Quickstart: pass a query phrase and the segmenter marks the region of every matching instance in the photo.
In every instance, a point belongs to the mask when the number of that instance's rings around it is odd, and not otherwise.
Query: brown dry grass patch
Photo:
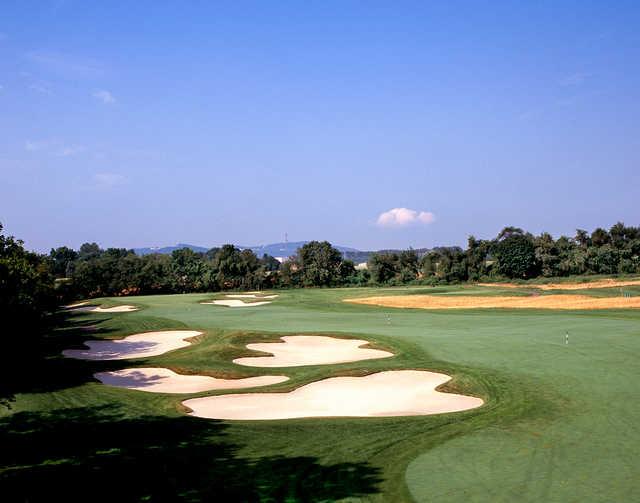
[[[477,283],[481,286],[511,288],[534,288],[542,290],[576,290],[591,289],[635,286],[640,285],[640,279],[628,280],[603,279],[584,283],[559,283],[537,284],[494,283]]]
[[[352,299],[345,299],[346,302],[397,308],[446,309],[510,308],[576,310],[610,309],[629,308],[640,308],[640,297],[614,297],[600,298],[583,295],[552,295],[521,297],[499,296],[454,296],[414,295],[402,295],[400,296],[387,296]]]

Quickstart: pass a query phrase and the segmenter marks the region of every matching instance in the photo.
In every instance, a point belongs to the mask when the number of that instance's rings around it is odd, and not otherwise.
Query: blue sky
[[[137,247],[185,242],[207,246],[228,242],[249,245],[280,241],[287,232],[290,240],[322,239],[363,249],[464,244],[468,235],[491,238],[506,224],[557,234],[616,223],[640,225],[640,3],[636,1],[269,2],[104,2],[5,0],[0,8],[0,221],[33,250],[97,240],[103,246]]]

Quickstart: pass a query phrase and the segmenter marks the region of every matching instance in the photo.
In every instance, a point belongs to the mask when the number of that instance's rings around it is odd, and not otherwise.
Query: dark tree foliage
[[[79,250],[78,255],[79,260],[88,260],[93,259],[98,257],[102,254],[103,250],[101,250],[98,244],[94,242],[95,243],[86,243],[82,244]]]
[[[339,266],[338,273],[339,279],[340,279],[339,283],[344,283],[349,282],[350,278],[356,276],[356,272],[355,265],[352,260],[342,260]]]
[[[280,287],[349,285],[366,283],[361,274],[356,273],[353,263],[343,259],[339,251],[326,242],[311,242],[300,249],[299,256],[283,264],[268,254],[259,259],[249,248],[242,250],[230,244],[201,253],[185,248],[174,251],[171,255],[151,254],[139,256],[130,250],[113,248],[104,250],[94,243],[83,244],[78,252],[65,248],[53,249],[48,259],[56,276],[79,298],[144,294],[202,292],[235,289],[258,289]]]
[[[287,288],[297,287],[302,286],[301,273],[299,264],[294,260],[288,260],[281,265],[279,272],[279,286]]]
[[[447,283],[464,281],[468,279],[467,256],[460,247],[442,247],[433,250],[425,255],[421,260],[421,276],[435,279],[440,282]]]
[[[49,256],[51,263],[51,271],[58,277],[64,277],[69,276],[72,272],[72,266],[74,262],[78,257],[78,252],[65,246],[63,246],[56,249],[51,249]]]
[[[617,223],[609,230],[597,229],[591,234],[578,228],[575,237],[560,236],[557,240],[547,233],[534,236],[517,227],[506,227],[492,240],[479,240],[470,235],[466,251],[456,247],[431,249],[419,258],[419,281],[429,283],[446,283],[497,278],[525,279],[540,276],[550,277],[589,274],[619,274],[640,273],[640,228],[626,226],[622,223]],[[390,284],[411,282],[411,275],[397,253],[381,252],[370,256],[368,265],[372,284]]]
[[[20,380],[24,374],[30,372],[35,356],[38,352],[39,342],[49,323],[51,314],[55,309],[59,300],[54,287],[54,278],[50,269],[51,263],[48,257],[36,254],[25,250],[22,241],[3,234],[3,227],[0,223],[0,315],[6,335],[3,339],[3,352],[9,356],[0,368],[0,405],[12,397],[12,384]]]
[[[389,252],[390,253],[376,253],[371,255],[368,262],[368,269],[370,272],[372,281],[377,284],[386,284],[391,282],[399,272],[399,258],[397,254]]]
[[[505,228],[499,235],[494,248],[495,255],[497,259],[497,267],[499,272],[503,275],[509,278],[529,278],[535,276],[537,271],[536,250],[534,245],[533,238],[530,234],[525,234],[521,229],[509,228]]]
[[[597,247],[602,246],[610,242],[610,237],[609,233],[605,230],[601,228],[598,228],[593,231],[590,239],[592,244]]]
[[[187,248],[183,248],[172,252],[170,275],[172,279],[173,287],[174,291],[184,293],[200,291],[204,290],[210,278],[209,270],[204,260],[202,260],[202,255]]]
[[[264,254],[261,260],[261,264],[265,271],[271,272],[275,272],[279,270],[281,265],[279,261],[272,256],[267,254]]]
[[[469,236],[466,251],[459,247],[440,247],[427,250],[384,251],[370,254],[366,269],[358,268],[328,242],[313,241],[300,248],[296,256],[282,263],[267,254],[260,259],[250,250],[227,245],[200,253],[187,249],[176,250],[172,255],[151,254],[137,257],[131,250],[113,248],[103,250],[95,243],[84,243],[77,252],[67,247],[54,248],[46,258],[24,251],[20,242],[10,238],[3,238],[4,253],[22,257],[23,270],[45,272],[56,277],[56,293],[58,297],[72,295],[76,298],[145,294],[199,292],[239,289],[290,288],[310,286],[329,286],[384,285],[418,283],[452,283],[497,278],[525,279],[540,276],[549,277],[588,274],[621,274],[640,273],[640,228],[626,226],[619,221],[608,230],[599,228],[590,233],[578,228],[574,237],[561,236],[556,240],[548,232],[535,236],[517,227],[505,227],[493,240],[484,240]],[[14,268],[21,269],[17,262],[12,262]]]
[[[401,251],[398,255],[398,265],[399,271],[398,278],[400,282],[405,283],[413,281],[418,278],[418,274],[419,266],[417,253],[412,249]]]
[[[468,237],[468,244],[466,253],[467,265],[467,269],[468,280],[476,281],[490,274],[491,266],[488,261],[492,244],[491,241],[483,240],[478,240],[473,236]]]
[[[301,273],[301,278],[303,286],[328,286],[339,284],[340,272],[340,267],[343,260],[342,254],[327,241],[320,242],[316,241],[312,241],[302,246],[298,251],[298,261]]]

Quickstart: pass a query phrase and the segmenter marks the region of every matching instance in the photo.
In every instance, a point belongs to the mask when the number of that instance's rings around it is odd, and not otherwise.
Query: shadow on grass
[[[247,459],[238,456],[238,446],[229,441],[225,423],[188,417],[180,418],[151,417],[125,418],[111,407],[69,409],[48,413],[20,412],[0,421],[0,499],[7,502],[68,501],[216,501],[269,502],[328,501],[377,493],[377,486],[381,480],[377,469],[362,463],[341,463],[323,466],[313,457],[270,457]]]
[[[83,342],[92,339],[101,338],[113,331],[104,325],[110,318],[104,318],[90,321],[76,318],[74,314],[65,312],[55,314],[55,322],[46,335],[35,337],[25,334],[23,327],[8,327],[8,337],[3,348],[10,357],[2,359],[2,367],[0,371],[0,399],[8,397],[9,408],[14,394],[46,392],[77,386],[94,380],[93,373],[102,370],[104,366],[92,364],[92,362],[67,358],[62,355],[63,349],[83,347]]]

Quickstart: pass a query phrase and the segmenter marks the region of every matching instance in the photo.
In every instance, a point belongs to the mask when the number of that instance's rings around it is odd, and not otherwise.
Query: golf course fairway
[[[47,339],[51,352],[36,377],[8,408],[0,407],[0,486],[6,495],[19,493],[33,502],[64,496],[70,501],[99,491],[98,499],[116,498],[126,486],[127,500],[222,501],[292,501],[583,502],[632,501],[640,499],[637,454],[640,450],[640,395],[638,361],[640,354],[640,309],[555,310],[551,309],[416,309],[355,304],[343,300],[397,295],[482,296],[518,294],[508,287],[452,286],[279,290],[277,300],[258,309],[226,309],[204,304],[213,294],[198,294],[96,299],[95,303],[114,307],[119,304],[136,305],[136,312],[62,311],[63,325]],[[181,402],[232,393],[286,393],[318,381],[338,377],[360,377],[379,372],[404,370],[437,372],[453,377],[437,391],[481,398],[483,406],[458,412],[418,416],[318,418],[266,420],[220,420],[191,417]],[[266,356],[246,348],[251,344],[282,343],[281,337],[294,335],[324,336],[362,340],[394,357],[347,362],[276,368],[247,367],[233,363],[233,359]],[[206,391],[190,394],[149,393],[100,384],[93,374],[135,368],[167,368],[176,373],[234,379],[286,374],[288,380],[251,389]],[[134,334],[174,330],[202,332],[197,342],[151,357],[140,355],[131,360],[91,361],[63,357],[62,351],[90,340],[119,339]],[[616,288],[567,291],[572,294],[614,297]],[[640,287],[632,286],[626,290],[636,297]]]

